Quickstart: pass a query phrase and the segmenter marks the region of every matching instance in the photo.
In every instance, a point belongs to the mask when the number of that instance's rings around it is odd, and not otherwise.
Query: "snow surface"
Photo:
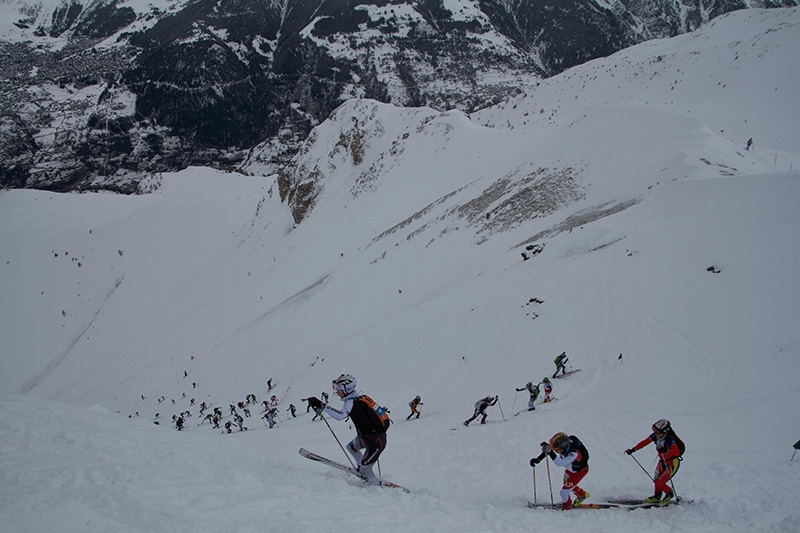
[[[280,201],[275,177],[255,178],[198,168],[163,176],[155,193],[130,197],[17,190],[0,193],[0,531],[318,531],[329,529],[388,531],[793,531],[800,531],[800,460],[789,461],[800,434],[800,327],[800,149],[800,122],[773,93],[799,95],[800,9],[739,11],[716,21],[687,48],[686,37],[644,44],[608,59],[618,66],[607,74],[594,62],[542,83],[542,91],[466,118],[462,113],[399,109],[369,101],[349,101],[318,129],[298,163],[324,177],[317,205],[298,226]],[[528,510],[535,482],[527,460],[558,430],[578,435],[590,450],[590,471],[582,484],[593,500],[650,495],[652,482],[623,450],[646,436],[653,421],[668,417],[688,447],[675,481],[676,492],[695,503],[652,510]],[[298,456],[300,446],[340,461],[347,460],[325,423],[312,421],[301,398],[322,393],[342,371],[357,375],[360,389],[391,409],[394,419],[380,466],[383,476],[412,490],[360,488],[346,475]],[[281,423],[268,430],[254,407],[248,431],[228,435],[197,424],[200,401],[227,408],[251,393],[264,400],[269,377],[281,402]],[[555,402],[521,414],[527,398],[513,389],[554,372],[553,358],[564,349],[577,373],[555,382]],[[654,56],[663,55],[664,68],[685,73],[703,56],[703,73],[684,76],[681,105],[667,106],[674,76],[655,77],[637,92],[630,81]],[[773,43],[757,54],[740,54],[736,82],[716,87],[707,78],[730,76],[730,51],[756,35]],[[486,425],[462,426],[476,400],[490,393],[501,396]],[[550,501],[547,469],[535,469],[537,501]],[[359,163],[344,140],[355,126],[363,133]],[[420,420],[406,421],[407,403],[419,393],[424,403]],[[168,419],[188,409],[193,413],[184,432],[173,431]],[[574,84],[589,77],[602,98],[593,101]],[[348,423],[329,422],[343,444],[354,435]],[[656,454],[650,446],[634,455],[651,472]],[[543,247],[527,262],[520,255],[529,242]],[[556,499],[561,471],[551,465],[550,478]],[[540,186],[535,201],[525,194],[525,182]],[[299,407],[296,420],[286,413],[289,402]],[[747,136],[754,136],[756,150],[744,151]]]

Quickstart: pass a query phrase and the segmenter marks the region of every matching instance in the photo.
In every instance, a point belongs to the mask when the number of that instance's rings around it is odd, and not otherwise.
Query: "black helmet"
[[[652,425],[652,430],[656,433],[665,433],[671,430],[671,425],[668,419],[661,419],[657,421]]]

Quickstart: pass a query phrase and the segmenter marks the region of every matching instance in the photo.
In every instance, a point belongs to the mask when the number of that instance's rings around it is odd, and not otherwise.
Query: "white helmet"
[[[340,391],[347,395],[351,394],[352,392],[356,390],[356,379],[352,375],[348,374],[342,374],[332,382],[332,386],[335,391]]]

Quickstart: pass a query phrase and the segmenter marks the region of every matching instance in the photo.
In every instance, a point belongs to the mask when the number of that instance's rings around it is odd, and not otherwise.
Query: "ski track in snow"
[[[102,311],[105,304],[110,298],[122,282],[123,278],[118,278],[115,282],[113,286],[109,289],[103,302],[94,313],[88,323],[69,343],[64,350],[39,373],[33,377],[14,392],[23,395],[31,392],[58,368],[62,364],[66,361],[79,341],[83,338],[86,333],[93,325],[95,321]]]

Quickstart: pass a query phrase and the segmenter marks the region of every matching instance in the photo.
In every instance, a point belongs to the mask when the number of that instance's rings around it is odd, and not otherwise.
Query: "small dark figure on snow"
[[[539,395],[539,389],[538,385],[534,387],[532,382],[528,382],[524,387],[514,389],[518,392],[526,390],[529,392],[528,410],[530,411],[535,410],[535,402]]]
[[[488,396],[483,398],[475,403],[475,408],[473,416],[465,421],[462,425],[468,426],[470,422],[471,422],[478,418],[478,416],[482,416],[480,424],[485,424],[486,422],[487,414],[485,410],[488,406],[492,406],[496,404],[499,398],[498,396],[490,397],[492,396]]]
[[[630,455],[648,445],[652,442],[655,443],[659,461],[653,478],[655,488],[654,495],[644,500],[649,503],[660,503],[665,506],[674,498],[674,491],[668,486],[668,481],[677,473],[685,446],[682,441],[675,433],[667,419],[660,419],[652,425],[652,434],[624,452]]]
[[[589,455],[588,451],[581,441],[575,436],[567,436],[564,432],[559,432],[551,438],[549,442],[541,442],[542,453],[537,457],[531,459],[530,464],[533,468],[548,456],[552,459],[555,465],[565,467],[565,473],[560,494],[562,498],[562,509],[567,510],[579,506],[590,494],[577,485],[589,471],[588,463]],[[576,498],[573,504],[570,498],[570,494],[574,492]]]
[[[409,404],[409,406],[411,409],[411,413],[408,415],[407,420],[410,420],[415,414],[417,419],[419,418],[421,413],[418,409],[419,406],[423,405],[423,401],[422,403],[421,398],[418,394]]]
[[[247,430],[247,428],[243,426],[243,420],[242,416],[237,413],[235,416],[235,420],[241,432]]]
[[[246,417],[250,417],[251,415],[249,408],[245,407],[243,409],[245,416]]]
[[[183,429],[184,425],[184,418],[182,417],[178,417],[175,421],[175,425],[177,430],[180,431]]]
[[[231,421],[226,421],[226,422],[224,425],[225,429],[228,434],[232,433],[232,425]]]
[[[292,404],[290,402],[289,408],[286,410],[290,412],[292,417],[296,417],[296,407]]]
[[[753,139],[751,138],[749,138],[746,144],[746,151],[749,151],[753,144]]]
[[[233,404],[229,404],[230,411],[230,415],[235,415],[236,413],[236,406]]]

